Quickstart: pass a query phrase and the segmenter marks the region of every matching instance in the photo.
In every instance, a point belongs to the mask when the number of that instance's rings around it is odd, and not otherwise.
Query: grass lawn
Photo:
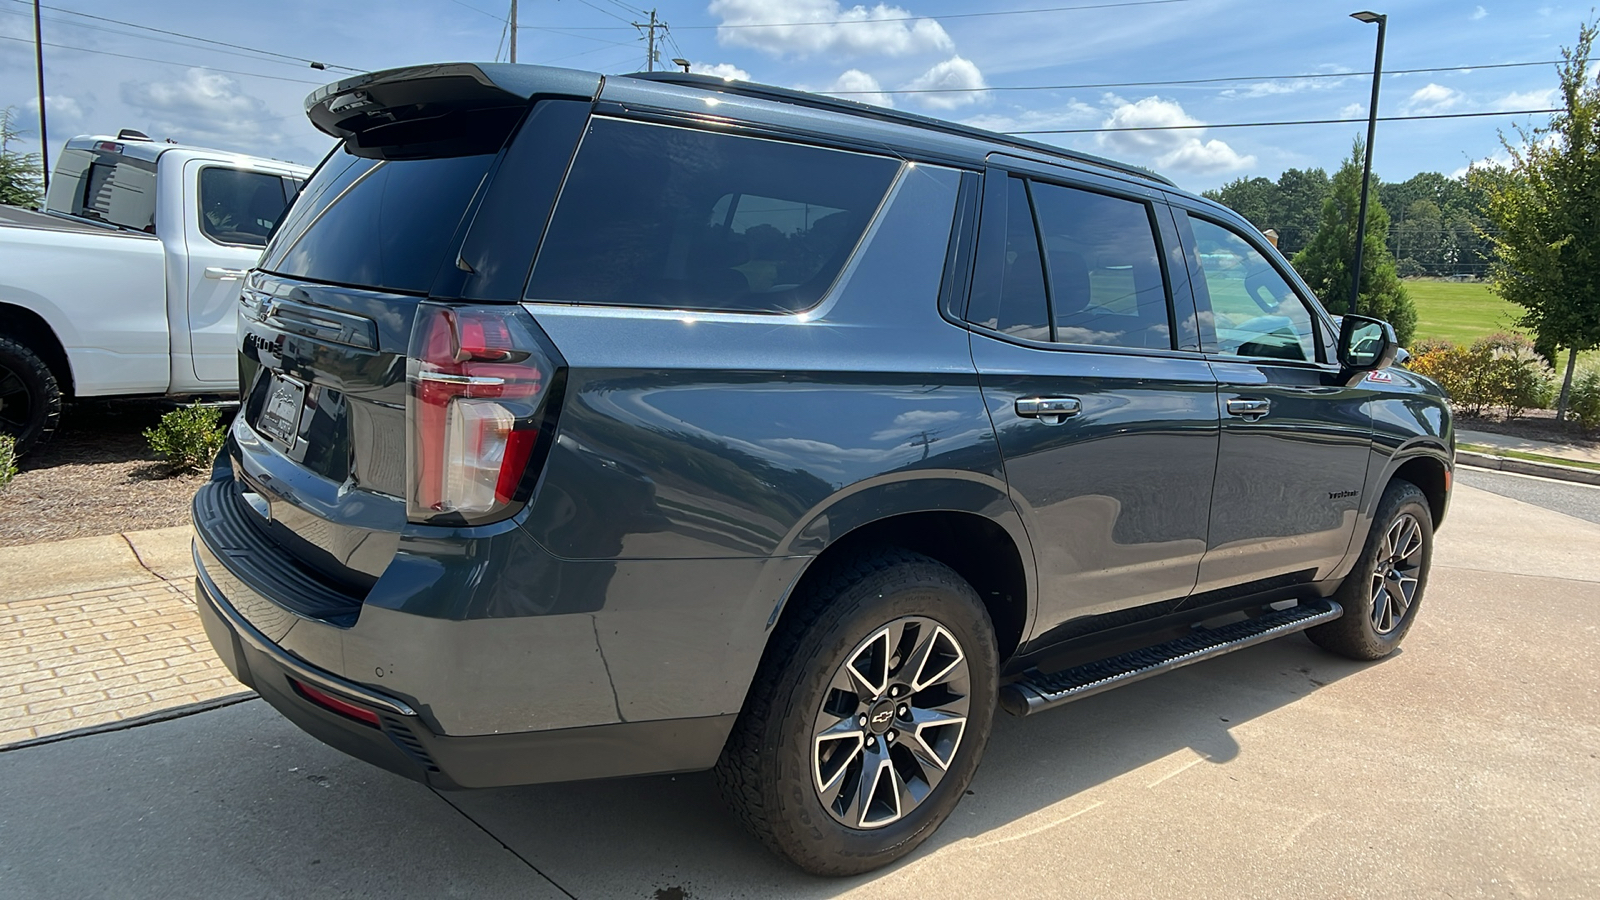
[[[1511,331],[1513,322],[1522,309],[1494,294],[1486,283],[1474,283],[1416,280],[1403,283],[1419,314],[1415,339],[1442,339],[1461,344],[1469,343],[1478,338],[1499,331]]]

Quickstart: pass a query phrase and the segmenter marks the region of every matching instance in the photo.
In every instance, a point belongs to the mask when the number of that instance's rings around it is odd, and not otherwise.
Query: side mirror
[[[1381,320],[1361,316],[1347,315],[1342,318],[1338,345],[1339,361],[1348,374],[1361,373],[1387,368],[1394,363],[1400,350],[1397,337],[1391,325]]]

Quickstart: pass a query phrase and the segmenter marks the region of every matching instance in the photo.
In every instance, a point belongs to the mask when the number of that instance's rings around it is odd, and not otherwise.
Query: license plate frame
[[[293,449],[297,441],[300,421],[305,405],[306,384],[274,373],[262,409],[257,418],[256,430],[264,436],[280,444],[287,450]]]

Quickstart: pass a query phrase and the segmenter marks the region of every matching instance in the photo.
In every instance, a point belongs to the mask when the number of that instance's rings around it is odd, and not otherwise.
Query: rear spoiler
[[[353,155],[384,159],[466,155],[496,150],[535,97],[596,98],[604,79],[600,74],[552,67],[502,64],[445,63],[400,68],[359,75],[317,89],[305,99],[306,114],[317,129],[344,142]]]

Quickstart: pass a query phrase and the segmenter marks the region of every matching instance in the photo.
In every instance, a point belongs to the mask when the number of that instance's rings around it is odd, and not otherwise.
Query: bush
[[[1569,415],[1584,428],[1592,430],[1600,426],[1600,369],[1589,369],[1575,376],[1569,392],[1568,409]]]
[[[16,464],[16,450],[15,439],[9,435],[0,434],[0,489],[9,484],[18,472]]]
[[[1415,341],[1409,350],[1414,357],[1419,356],[1439,350],[1446,350],[1453,346],[1451,342],[1447,340],[1434,338],[1428,338]]]
[[[220,410],[214,407],[189,406],[173,410],[165,414],[158,425],[143,432],[152,449],[170,463],[176,471],[197,471],[209,466],[221,448],[226,434],[220,424]]]
[[[1492,408],[1501,408],[1507,417],[1518,416],[1530,408],[1548,408],[1554,396],[1555,382],[1553,370],[1534,349],[1532,341],[1519,334],[1499,333],[1482,338],[1467,347],[1445,344],[1417,353],[1408,364],[1409,368],[1438,382],[1459,412],[1468,417],[1481,417]]]

